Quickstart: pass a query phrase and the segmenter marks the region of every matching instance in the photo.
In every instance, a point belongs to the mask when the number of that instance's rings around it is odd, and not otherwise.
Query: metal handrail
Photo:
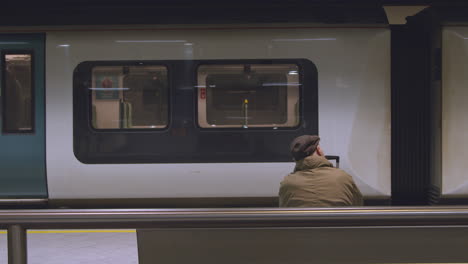
[[[8,228],[8,242],[9,264],[25,264],[27,260],[26,245],[26,229],[47,229],[70,228],[76,229],[87,228],[217,228],[221,227],[232,228],[247,227],[251,228],[274,227],[362,227],[389,226],[441,226],[468,225],[468,206],[428,206],[426,207],[372,207],[350,208],[275,208],[219,209],[68,209],[46,210],[0,210],[0,229]]]
[[[25,228],[43,229],[70,228],[78,229],[83,228],[131,228],[188,227],[194,228],[201,227],[272,227],[316,227],[339,226],[365,226],[450,225],[468,224],[468,206],[427,206],[425,207],[372,207],[350,208],[272,208],[206,209],[73,209],[37,210],[0,210],[0,228],[6,228],[11,225],[20,225]]]

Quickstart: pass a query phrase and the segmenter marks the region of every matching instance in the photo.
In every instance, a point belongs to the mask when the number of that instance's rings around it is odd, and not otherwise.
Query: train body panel
[[[468,96],[468,91],[466,88],[468,81],[466,73],[466,62],[468,58],[467,48],[468,48],[468,26],[445,26],[442,31],[443,35],[442,40],[442,70],[442,85],[443,83],[442,105],[442,173],[440,178],[433,179],[433,184],[438,187],[442,198],[468,198],[468,183],[466,179],[466,173],[468,170],[468,165],[466,161],[468,145],[468,139],[466,132],[468,128],[468,124],[466,114],[468,110],[467,100]]]
[[[73,113],[74,109],[73,88],[74,71],[79,64],[86,61],[236,60],[267,59],[306,59],[314,63],[318,73],[318,126],[323,148],[327,154],[341,156],[340,167],[351,174],[364,194],[369,197],[389,197],[391,188],[390,182],[390,31],[386,28],[326,28],[307,25],[271,25],[267,26],[249,25],[201,26],[154,27],[74,31],[60,30],[47,32],[46,51],[46,78],[47,176],[50,199],[147,198],[234,197],[273,197],[277,195],[279,183],[286,174],[292,171],[294,164],[290,162],[219,163],[87,164],[80,162],[74,155],[73,136]]]

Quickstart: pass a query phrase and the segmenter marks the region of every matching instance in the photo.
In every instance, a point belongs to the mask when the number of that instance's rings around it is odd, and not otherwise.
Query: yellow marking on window
[[[30,234],[50,234],[54,233],[58,234],[75,233],[134,233],[137,231],[135,230],[28,230],[27,233]],[[0,231],[0,234],[7,234],[7,231]]]

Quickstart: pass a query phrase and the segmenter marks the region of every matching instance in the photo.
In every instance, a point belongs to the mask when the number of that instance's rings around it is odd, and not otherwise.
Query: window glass
[[[95,66],[92,71],[92,116],[92,126],[97,129],[158,129],[165,128],[168,123],[168,89],[167,68],[164,66]]]
[[[3,71],[4,75],[3,86],[3,132],[10,133],[15,133],[34,132],[34,120],[32,76],[32,54],[17,53],[12,54],[3,54]]]
[[[299,125],[299,88],[300,84],[299,67],[294,64],[275,64],[271,65],[255,64],[225,64],[221,65],[203,65],[198,68],[198,123],[201,128],[237,128],[270,127],[274,128],[285,127],[295,127]]]

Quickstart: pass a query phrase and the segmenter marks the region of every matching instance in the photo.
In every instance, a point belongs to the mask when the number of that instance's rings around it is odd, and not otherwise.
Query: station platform
[[[136,233],[134,229],[101,229],[97,230],[28,230],[27,235],[28,259],[28,264],[94,264],[98,263],[103,264],[138,264],[138,255]],[[6,230],[0,230],[0,263],[8,263],[7,242],[7,234]]]

